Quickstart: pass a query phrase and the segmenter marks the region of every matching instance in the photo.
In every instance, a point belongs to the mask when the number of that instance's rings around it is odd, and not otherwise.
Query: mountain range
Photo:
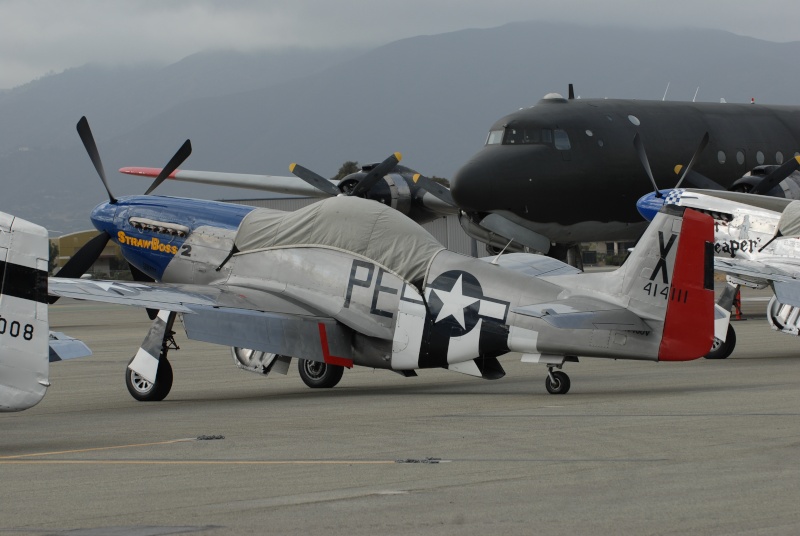
[[[382,160],[396,150],[404,155],[403,164],[429,175],[449,177],[483,144],[490,125],[501,116],[535,103],[548,92],[566,93],[568,83],[574,83],[578,96],[661,100],[668,85],[667,100],[715,101],[800,104],[797,88],[800,76],[792,61],[800,54],[800,42],[773,43],[715,30],[693,29],[661,30],[524,21],[490,29],[475,29],[405,39],[369,50],[289,50],[248,53],[217,51],[199,53],[167,66],[144,65],[120,67],[85,66],[50,75],[0,94],[0,209],[43,224],[56,233],[89,228],[88,211],[106,196],[76,133],[75,125],[82,114],[90,120],[114,195],[143,193],[147,181],[114,173],[121,166],[163,166],[186,137],[191,139],[195,152],[182,167],[188,169],[288,175],[288,165],[295,161],[330,177],[346,159],[364,163]],[[177,183],[163,185],[155,193],[210,198],[264,197],[262,193]]]

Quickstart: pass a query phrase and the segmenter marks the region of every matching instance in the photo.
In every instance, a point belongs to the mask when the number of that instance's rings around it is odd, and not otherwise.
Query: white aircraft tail
[[[47,293],[47,275],[49,252],[48,232],[42,227],[13,216],[0,212],[0,307],[0,411],[20,411],[36,405],[44,396],[48,386],[49,356],[49,335]]]
[[[622,294],[629,298],[629,308],[644,319],[664,320],[663,332],[657,358],[662,361],[678,361],[694,359],[704,356],[711,349],[714,333],[713,245],[713,219],[709,216],[690,209],[678,207],[666,207],[657,215],[623,266],[616,273],[622,275]]]
[[[662,361],[680,361],[696,359],[707,354],[713,345],[715,311],[713,281],[713,254],[714,225],[712,217],[685,207],[665,206],[655,217],[622,267],[613,272],[600,272],[555,276],[548,279],[566,288],[571,288],[574,296],[587,292],[623,306],[649,325],[656,333],[660,330],[662,338],[653,340],[653,356]]]

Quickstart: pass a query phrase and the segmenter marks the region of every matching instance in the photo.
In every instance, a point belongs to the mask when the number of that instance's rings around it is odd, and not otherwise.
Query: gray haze
[[[0,0],[0,88],[11,88],[50,73],[90,63],[125,65],[144,63],[168,64],[198,52],[216,49],[246,51],[300,47],[316,49],[375,46],[408,37],[454,31],[469,28],[486,28],[513,22],[533,20],[590,24],[614,24],[644,28],[699,27],[725,30],[740,35],[780,42],[800,40],[800,27],[797,23],[800,8],[795,0],[763,0],[756,2],[721,0],[678,0],[662,1],[622,0],[407,0],[400,2],[305,0],[224,0]]]
[[[668,82],[670,100],[691,100],[699,85],[698,101],[747,102],[753,96],[760,103],[800,104],[800,77],[795,58],[800,57],[800,42],[773,43],[711,29],[649,30],[619,26],[586,26],[561,23],[517,23],[501,27],[403,39],[371,50],[289,50],[248,53],[222,52],[195,54],[166,67],[146,66],[119,68],[85,65],[0,94],[0,176],[3,186],[2,209],[42,223],[59,232],[88,228],[88,210],[106,197],[74,129],[79,116],[88,115],[115,195],[143,193],[147,181],[114,173],[121,166],[162,166],[186,138],[192,138],[194,153],[182,168],[288,175],[288,165],[295,161],[331,177],[345,160],[378,161],[397,150],[404,154],[403,164],[427,174],[448,177],[483,145],[488,127],[499,117],[536,101],[551,90],[565,93],[570,81],[582,97],[660,99]],[[241,190],[223,190],[178,183],[162,185],[156,193],[211,198],[261,195]]]

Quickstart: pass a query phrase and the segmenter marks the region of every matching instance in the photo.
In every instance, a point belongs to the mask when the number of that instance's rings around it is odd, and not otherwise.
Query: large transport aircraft
[[[373,175],[355,194],[388,204],[420,222],[442,215],[460,213],[460,223],[467,233],[498,251],[510,245],[509,251],[538,251],[580,267],[579,243],[597,241],[636,241],[647,226],[636,211],[636,201],[649,190],[638,152],[631,142],[637,133],[648,152],[657,188],[673,188],[701,139],[708,134],[708,147],[696,160],[694,171],[687,178],[687,186],[748,191],[762,178],[765,166],[782,164],[800,152],[800,107],[751,104],[679,102],[606,99],[574,99],[571,86],[569,99],[550,93],[533,106],[502,117],[491,128],[484,147],[457,171],[451,181],[451,190],[432,187],[431,182],[408,168],[396,168],[381,179]],[[308,184],[291,177],[179,170],[169,176],[174,180],[249,188],[311,196],[350,193],[374,166],[370,166],[338,183],[316,176],[317,182]],[[800,199],[800,181],[787,177],[765,194]],[[119,170],[124,173],[154,177],[162,170],[154,168],[131,167]],[[294,174],[309,179],[293,169]]]
[[[148,308],[154,323],[125,371],[129,394],[141,401],[160,400],[167,396],[174,378],[167,354],[176,348],[173,337],[178,315],[189,338],[232,347],[235,362],[240,368],[263,375],[285,372],[296,357],[301,377],[309,387],[333,387],[352,365],[391,370],[412,377],[418,369],[441,368],[488,379],[504,376],[498,357],[517,351],[524,361],[547,366],[546,389],[553,394],[567,393],[571,383],[561,366],[582,357],[680,362],[704,356],[711,347],[715,332],[712,260],[713,225],[711,217],[688,209],[667,207],[655,218],[627,263],[614,272],[585,274],[552,258],[522,253],[481,260],[449,252],[414,221],[388,206],[349,196],[336,196],[292,213],[201,200],[147,195],[116,198],[111,194],[88,123],[83,117],[77,128],[110,197],[94,209],[90,218],[100,233],[78,252],[47,285],[49,295],[130,305]],[[136,282],[79,280],[110,240],[118,243],[133,272]],[[1,338],[0,361],[15,357],[19,348],[39,355],[44,326],[31,324],[29,340]],[[41,300],[30,300],[0,313],[19,323],[41,308]],[[151,192],[189,155],[188,141],[146,192]]]
[[[638,134],[647,150],[653,174],[659,189],[675,187],[680,169],[686,165],[703,136],[708,133],[708,147],[698,158],[687,184],[699,188],[719,188],[746,191],[760,179],[746,174],[758,166],[783,163],[800,152],[800,107],[751,104],[682,102],[605,99],[574,99],[571,86],[569,99],[552,92],[533,106],[498,119],[491,127],[484,147],[456,172],[451,181],[451,196],[469,218],[473,234],[502,248],[502,241],[487,233],[483,223],[489,215],[504,217],[508,228],[517,230],[515,238],[531,245],[550,243],[562,246],[591,241],[632,241],[638,238],[646,227],[636,209],[636,201],[648,191],[648,180],[632,140]],[[797,195],[797,184],[774,189],[773,196]]]

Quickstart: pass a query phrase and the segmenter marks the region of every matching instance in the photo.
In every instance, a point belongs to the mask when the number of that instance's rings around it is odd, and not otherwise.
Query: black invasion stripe
[[[43,303],[47,303],[48,294],[47,287],[47,279],[48,275],[46,271],[40,270],[4,261],[0,261],[0,274],[2,274],[2,282],[0,285],[0,294]]]

